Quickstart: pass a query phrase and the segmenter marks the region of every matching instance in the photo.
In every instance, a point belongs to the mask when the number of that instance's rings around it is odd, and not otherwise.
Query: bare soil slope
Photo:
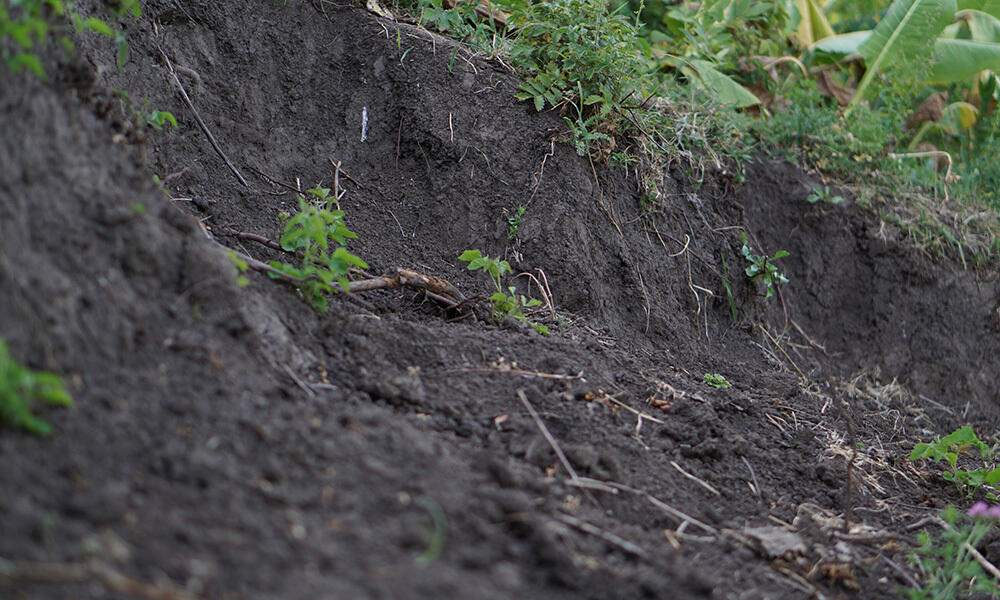
[[[958,497],[904,460],[913,444],[962,422],[992,433],[997,426],[997,277],[922,258],[894,230],[850,205],[830,210],[803,202],[812,180],[789,164],[754,164],[741,185],[720,173],[696,185],[677,171],[664,174],[669,201],[657,212],[643,211],[631,173],[580,158],[563,142],[560,116],[537,113],[513,98],[518,80],[499,63],[472,56],[447,39],[349,7],[297,2],[235,3],[152,0],[130,29],[131,61],[117,71],[112,49],[96,43],[70,64],[53,65],[56,85],[0,71],[0,334],[24,364],[64,374],[77,401],[75,410],[44,412],[58,429],[49,440],[0,431],[0,596],[16,598],[624,598],[893,598],[908,581],[906,526]],[[350,247],[379,274],[402,266],[445,278],[472,296],[490,290],[456,258],[469,247],[507,257],[518,271],[545,272],[561,318],[546,337],[529,328],[460,319],[414,292],[374,292],[357,301],[334,297],[328,313],[314,314],[291,288],[254,273],[247,288],[238,288],[232,262],[214,240],[266,261],[277,253],[232,231],[277,238],[282,214],[298,204],[284,185],[334,184],[333,160],[340,163],[341,204],[360,239]],[[865,449],[856,461],[853,517],[877,532],[843,539],[829,525],[845,512],[846,429],[802,335],[826,347]],[[741,275],[740,228],[766,250],[788,249],[789,286],[769,301]],[[143,131],[111,89],[178,116],[178,130]],[[214,151],[173,85],[164,56],[174,64],[200,115],[249,185],[244,187]],[[528,206],[515,240],[509,237],[507,217],[520,205]],[[734,386],[720,391],[703,384],[704,373],[722,373]],[[545,435],[549,434],[576,475],[572,478]]]

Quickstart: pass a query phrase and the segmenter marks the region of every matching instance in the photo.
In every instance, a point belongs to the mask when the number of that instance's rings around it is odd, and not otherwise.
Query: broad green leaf
[[[987,473],[984,478],[985,483],[992,485],[1000,482],[1000,467],[992,470]]]
[[[975,124],[978,118],[978,109],[970,103],[960,101],[950,104],[943,110],[942,123],[950,133],[954,134],[971,129]]]
[[[1000,43],[981,42],[972,40],[938,39],[935,44],[935,61],[929,79],[929,83],[950,83],[968,80],[983,70],[1000,70]]]
[[[481,251],[477,249],[473,250],[466,250],[459,256],[459,260],[468,262],[481,257]]]
[[[1000,21],[997,17],[985,12],[974,10],[960,11],[955,17],[966,22],[970,31],[972,39],[976,41],[989,42],[1000,42]]]
[[[923,443],[917,443],[914,447],[909,457],[909,460],[916,460],[930,458],[933,453],[933,448],[931,444]]]
[[[1000,0],[957,0],[957,10],[963,11],[966,10],[975,10],[984,12],[994,16],[1000,18]]]
[[[816,0],[795,0],[795,6],[801,18],[796,34],[799,44],[809,46],[820,40],[833,36],[834,32],[823,10]]]
[[[855,32],[828,37],[812,45],[810,49],[836,55],[846,56],[859,53],[859,49],[862,44],[867,41],[872,34],[872,30],[863,30]]]
[[[956,9],[956,0],[895,0],[869,38],[858,47],[859,53],[865,58],[867,70],[845,112],[846,118],[861,100],[876,74],[892,67],[900,58],[918,54],[930,44],[952,20]]]
[[[760,103],[759,99],[752,93],[734,80],[716,69],[713,64],[707,61],[696,59],[686,59],[683,64],[682,71],[702,87],[719,103],[742,108],[756,105]]]

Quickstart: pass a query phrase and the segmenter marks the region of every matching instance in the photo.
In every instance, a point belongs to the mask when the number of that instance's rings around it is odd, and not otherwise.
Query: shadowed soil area
[[[118,70],[113,47],[87,39],[74,60],[49,60],[53,84],[0,70],[0,334],[20,363],[64,376],[77,407],[40,413],[57,428],[49,439],[0,430],[0,596],[14,598],[678,598],[894,598],[919,575],[907,561],[916,521],[962,499],[938,475],[906,460],[914,444],[968,422],[984,435],[996,431],[1000,350],[997,276],[993,266],[976,271],[920,254],[897,229],[852,205],[811,205],[804,199],[818,182],[788,163],[754,163],[742,182],[720,170],[693,182],[678,164],[662,175],[663,203],[644,208],[634,172],[575,155],[559,114],[537,112],[514,98],[519,80],[503,66],[426,30],[376,17],[357,6],[296,2],[236,3],[152,0],[128,26],[131,60]],[[346,223],[359,237],[347,246],[378,275],[403,267],[446,279],[472,298],[493,293],[488,280],[457,259],[474,247],[548,283],[555,310],[530,314],[552,332],[447,309],[415,290],[387,290],[331,298],[327,313],[314,313],[292,287],[252,271],[244,288],[223,245],[264,261],[288,256],[243,234],[278,240],[284,214],[299,207],[293,188],[320,184],[341,192]],[[791,251],[778,264],[791,281],[772,299],[743,275],[741,229],[759,252]],[[156,131],[144,127],[129,107],[171,111],[180,127]],[[215,151],[196,119],[202,118],[246,186]],[[168,69],[168,58],[199,116],[184,103]],[[703,376],[718,373],[733,384],[728,390],[706,386]],[[511,283],[538,298],[539,286],[520,276]],[[853,493],[845,495],[846,465],[853,454]],[[854,422],[857,452],[852,454],[844,418]],[[509,219],[522,205],[523,221],[512,233]]]

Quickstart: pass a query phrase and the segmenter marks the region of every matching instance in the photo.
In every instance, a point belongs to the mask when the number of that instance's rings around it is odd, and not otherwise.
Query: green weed
[[[507,218],[508,230],[508,240],[512,242],[517,239],[519,229],[523,222],[526,209],[525,205],[519,205],[516,211]]]
[[[124,32],[114,27],[104,20],[96,17],[84,17],[75,10],[74,3],[60,0],[5,0],[0,6],[0,59],[11,70],[16,72],[26,68],[42,79],[48,78],[36,49],[48,43],[51,35],[58,34],[64,45],[73,48],[68,38],[70,22],[77,32],[93,32],[113,39],[118,47],[118,65],[123,66],[128,58],[129,47]],[[137,0],[119,0],[115,3],[107,3],[115,16],[120,17],[129,14],[137,18],[142,14]]]
[[[942,519],[948,525],[936,538],[925,531],[917,535],[919,546],[911,557],[912,562],[917,565],[924,575],[924,586],[917,590],[906,590],[906,596],[911,600],[955,600],[968,597],[974,593],[988,594],[992,598],[998,597],[1000,590],[996,581],[984,571],[971,552],[995,526],[995,520],[988,518],[976,518],[971,525],[961,524],[962,516],[954,507],[949,507],[942,512]]]
[[[774,263],[775,260],[789,256],[788,251],[778,251],[771,257],[754,254],[750,247],[746,234],[741,232],[743,243],[741,253],[750,264],[745,269],[746,276],[754,281],[762,281],[766,287],[766,298],[771,297],[775,292],[778,285],[788,283],[787,277],[780,273]]]
[[[964,426],[943,438],[939,437],[929,443],[920,443],[915,446],[910,456],[910,460],[921,460],[928,459],[946,464],[949,470],[942,473],[944,479],[954,483],[968,496],[972,496],[985,487],[992,486],[1000,481],[1000,468],[997,464],[997,445],[991,446],[980,440],[970,426]],[[981,467],[973,469],[960,468],[958,464],[961,456],[965,456],[981,461]],[[995,500],[996,494],[991,491],[987,491],[987,497]]]
[[[331,196],[328,188],[317,186],[305,192],[309,195],[298,195],[299,211],[288,219],[279,242],[284,250],[295,253],[301,258],[297,265],[278,261],[271,261],[270,266],[296,282],[306,302],[317,312],[325,311],[328,307],[326,296],[335,292],[334,283],[338,283],[343,290],[349,290],[349,277],[351,268],[367,268],[367,264],[342,246],[350,239],[356,239],[357,235],[346,227],[343,218],[345,213],[339,209],[339,203]]]
[[[6,343],[0,338],[0,424],[5,424],[38,435],[49,435],[52,431],[52,425],[31,413],[34,405],[40,402],[46,404],[65,407],[73,406],[72,400],[65,388],[62,379],[54,374],[32,371],[18,364],[10,354]]]
[[[731,387],[730,383],[723,375],[716,373],[706,373],[704,376],[704,382],[711,387],[718,389],[727,389]]]
[[[527,322],[540,333],[548,335],[549,331],[546,326],[528,321],[524,313],[524,309],[541,305],[541,301],[518,294],[513,286],[504,287],[505,275],[512,272],[510,265],[504,260],[491,258],[482,254],[480,250],[467,250],[458,257],[462,261],[468,263],[467,270],[481,270],[489,276],[496,291],[489,298],[493,303],[493,318],[498,322],[511,318],[521,322]]]
[[[162,131],[163,127],[168,124],[175,128],[178,126],[177,121],[173,114],[167,111],[152,110],[146,117],[146,123],[158,131]]]
[[[828,186],[816,187],[807,197],[807,201],[812,204],[821,203],[836,205],[842,203],[844,200],[842,196],[838,195],[832,195]]]

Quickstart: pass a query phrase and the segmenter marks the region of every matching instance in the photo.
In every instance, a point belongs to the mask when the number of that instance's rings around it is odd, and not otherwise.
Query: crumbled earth
[[[560,114],[536,112],[513,97],[519,81],[504,65],[418,27],[378,17],[354,5],[299,1],[254,3],[150,0],[139,21],[126,21],[131,58],[121,70],[104,40],[82,39],[78,56],[48,55],[51,83],[0,70],[0,334],[23,364],[63,375],[77,406],[40,412],[57,427],[49,439],[0,430],[0,596],[7,598],[677,598],[895,598],[920,575],[907,560],[918,521],[961,499],[931,468],[905,460],[914,444],[968,423],[985,436],[997,430],[1000,354],[997,269],[972,271],[914,248],[899,230],[852,204],[808,204],[816,178],[787,163],[749,164],[744,181],[719,168],[696,179],[677,162],[662,176],[663,202],[644,207],[634,171],[580,158],[567,143]],[[490,294],[487,278],[466,270],[457,255],[476,247],[547,283],[556,309],[532,314],[552,335],[515,323],[492,324],[485,310],[456,312],[410,290],[332,297],[327,313],[312,312],[295,289],[255,272],[243,288],[224,246],[265,261],[287,257],[241,233],[277,240],[284,214],[297,209],[295,189],[318,183],[344,193],[340,204],[358,238],[348,246],[379,275],[403,267],[446,279],[472,298]],[[758,252],[791,251],[779,264],[791,281],[772,299],[743,275],[742,230]],[[173,112],[180,127],[152,131],[137,117],[154,109]],[[229,168],[196,122],[201,118],[239,174]],[[705,373],[723,374],[733,387],[717,390],[703,382]],[[172,64],[198,115],[183,102],[168,67]],[[513,284],[538,298],[540,287],[521,276]],[[515,233],[508,219],[526,206]]]

